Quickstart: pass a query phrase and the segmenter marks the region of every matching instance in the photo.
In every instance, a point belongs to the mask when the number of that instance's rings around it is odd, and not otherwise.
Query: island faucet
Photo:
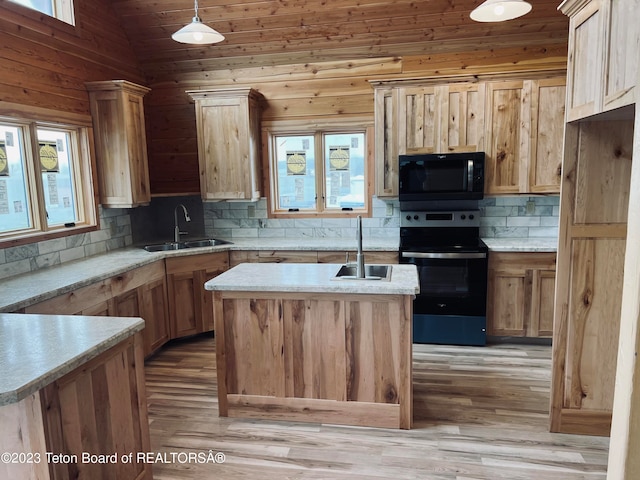
[[[190,222],[191,221],[190,217],[186,208],[183,204],[178,204],[174,210],[174,242],[176,243],[180,242],[180,235],[189,233],[187,232],[180,231],[178,223],[178,208],[182,208],[186,222]]]
[[[362,246],[362,218],[359,214],[357,217],[357,226],[356,230],[357,238],[357,244],[356,267],[356,278],[365,278],[365,267],[364,256]]]

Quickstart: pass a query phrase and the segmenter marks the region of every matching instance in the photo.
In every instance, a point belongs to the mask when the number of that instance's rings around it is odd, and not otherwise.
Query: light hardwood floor
[[[486,480],[554,480],[605,479],[609,438],[548,433],[548,414],[551,362],[551,347],[535,345],[494,345],[482,348],[426,345],[414,345],[414,429],[408,431],[326,425],[219,418],[217,408],[214,340],[208,335],[172,343],[146,363],[146,374],[152,451],[176,453],[221,452],[226,456],[224,463],[187,463],[176,461],[153,464],[154,480],[221,479],[300,479],[355,480],[369,479]]]

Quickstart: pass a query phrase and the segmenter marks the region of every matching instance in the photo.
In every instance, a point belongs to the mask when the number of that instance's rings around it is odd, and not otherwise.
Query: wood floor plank
[[[223,452],[225,463],[166,462],[153,464],[154,479],[159,480],[251,479],[400,480],[605,480],[609,438],[549,433],[548,412],[552,349],[544,345],[491,345],[484,348],[428,345],[414,345],[414,429],[405,431],[386,429],[218,417],[214,340],[208,335],[169,344],[145,364],[152,451],[170,454]]]

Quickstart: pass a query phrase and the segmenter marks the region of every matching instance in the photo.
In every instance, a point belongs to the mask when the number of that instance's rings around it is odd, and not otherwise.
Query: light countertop
[[[554,237],[548,238],[543,237],[537,238],[483,238],[482,239],[488,247],[490,251],[499,252],[557,252],[557,247],[558,239]]]
[[[0,291],[0,312],[13,312],[25,307],[74,290],[165,258],[210,253],[219,251],[250,250],[355,251],[356,243],[353,239],[333,238],[302,239],[276,238],[252,238],[250,239],[234,239],[233,243],[218,246],[186,249],[172,251],[151,253],[136,247],[125,248],[29,273],[3,279]],[[558,239],[552,238],[483,238],[491,251],[514,251],[519,252],[556,251]],[[398,251],[398,239],[365,239],[363,243],[364,251]]]
[[[144,328],[144,322],[141,318],[131,317],[98,317],[14,314],[0,314],[0,369],[3,373],[0,377],[0,406],[18,402],[75,369]]]
[[[419,283],[416,265],[392,265],[391,280],[357,280],[335,279],[334,277],[340,268],[339,264],[268,263],[245,263],[236,266],[205,283],[205,289],[215,291],[290,292],[354,294],[389,294],[414,295],[419,292]]]

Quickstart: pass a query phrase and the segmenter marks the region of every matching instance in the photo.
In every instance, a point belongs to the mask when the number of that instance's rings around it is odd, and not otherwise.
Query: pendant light
[[[178,42],[192,44],[210,44],[217,43],[224,40],[224,36],[202,22],[198,15],[198,1],[195,0],[195,15],[192,20],[192,22],[179,30],[172,35],[172,39]]]
[[[527,14],[532,8],[531,4],[524,0],[487,0],[474,9],[470,15],[471,19],[480,22],[499,22],[513,19]]]

